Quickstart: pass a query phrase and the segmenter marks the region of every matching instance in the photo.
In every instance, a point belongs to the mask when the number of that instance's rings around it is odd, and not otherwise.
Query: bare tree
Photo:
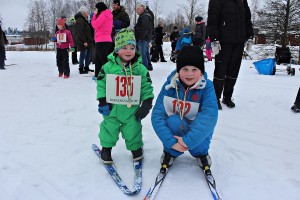
[[[267,0],[266,4],[265,4],[264,8],[257,12],[259,19],[257,20],[257,24],[261,30],[265,31],[270,37],[271,41],[275,41],[280,38],[283,48],[288,44],[287,39],[288,41],[288,33],[294,31],[299,31],[299,26],[300,0]]]
[[[197,15],[204,16],[206,12],[205,8],[207,7],[202,3],[200,3],[200,0],[186,0],[187,2],[187,4],[180,4],[180,7],[186,18],[189,26],[192,27],[195,23],[194,19]]]
[[[152,3],[150,7],[153,12],[154,16],[154,25],[155,27],[158,23],[158,19],[160,14],[161,14],[161,10],[163,9],[162,4],[160,0],[153,0],[151,1]]]
[[[255,26],[256,21],[257,17],[257,13],[259,6],[259,2],[261,1],[257,0],[252,0],[252,2],[250,6],[251,12],[252,24]]]

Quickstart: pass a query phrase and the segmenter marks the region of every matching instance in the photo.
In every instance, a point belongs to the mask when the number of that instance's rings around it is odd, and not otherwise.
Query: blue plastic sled
[[[270,58],[268,59],[264,59],[253,63],[255,67],[255,68],[258,72],[259,74],[266,75],[275,75],[276,68],[275,59],[276,58]]]

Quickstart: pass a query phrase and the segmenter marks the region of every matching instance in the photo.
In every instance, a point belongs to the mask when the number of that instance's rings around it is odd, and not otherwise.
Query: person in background
[[[65,79],[69,78],[70,74],[69,59],[69,49],[70,47],[72,52],[74,51],[74,47],[73,49],[74,43],[70,31],[65,28],[65,19],[61,18],[60,17],[57,21],[58,32],[57,30],[56,35],[56,39],[54,40],[56,43],[57,50],[56,57],[57,65],[59,73],[58,77],[60,77],[64,76]]]
[[[210,0],[208,8],[207,33],[211,41],[212,50],[215,55],[215,66],[213,83],[218,101],[219,110],[223,110],[220,101],[223,92],[222,104],[223,103],[229,108],[234,108],[235,104],[232,100],[233,91],[238,77],[244,49],[244,45],[246,41],[252,41],[253,35],[253,29],[251,19],[251,12],[247,0],[224,1],[216,0]]]
[[[179,37],[180,37],[179,34],[177,26],[174,26],[173,31],[170,36],[170,37],[172,52],[174,52],[176,48],[176,44]]]
[[[163,144],[163,153],[161,157],[161,171],[165,172],[173,163],[176,158],[188,150],[192,156],[196,158],[198,164],[205,172],[209,172],[211,164],[211,159],[208,153],[212,137],[218,118],[218,108],[214,88],[212,81],[208,80],[205,72],[203,52],[199,46],[187,46],[182,48],[177,58],[176,66],[176,70],[169,75],[158,96],[152,112],[152,125],[155,132]]]
[[[291,108],[295,113],[299,113],[300,111],[300,86],[297,94],[296,99],[294,104]]]
[[[74,17],[71,17],[69,20],[70,23],[68,25],[70,32],[71,32],[74,43],[74,51],[72,53],[72,63],[73,65],[78,64],[79,64],[77,56],[77,46],[76,42],[77,32],[76,21]]]
[[[65,29],[69,30],[69,26],[67,24],[67,20],[66,16],[62,15],[60,18],[64,20],[64,25]],[[56,33],[59,29],[57,25],[56,24],[55,31]]]
[[[79,62],[79,73],[81,74],[85,74],[93,70],[90,69],[89,66],[91,62],[91,48],[93,44],[94,39],[93,41],[92,33],[88,20],[89,15],[89,11],[85,6],[81,6],[78,13],[74,16],[76,21],[77,33],[76,42],[77,46],[77,50],[80,51]]]
[[[146,11],[146,7],[145,4],[138,4],[136,7],[136,11],[139,16],[137,22],[135,26],[135,36],[137,43],[137,47],[142,56],[142,61],[145,66],[149,71],[153,70],[151,63],[149,51],[149,44],[152,37],[152,32],[153,22],[150,14]]]
[[[8,41],[6,37],[5,33],[2,29],[2,25],[1,27],[2,23],[0,19],[0,70],[5,70],[5,59],[6,61],[5,45],[9,44],[8,43]]]
[[[205,41],[205,47],[206,45],[205,49],[205,53],[208,59],[208,61],[212,61],[212,51],[211,42],[209,37],[207,37],[207,39]]]
[[[190,31],[188,27],[186,27],[181,31],[180,30],[179,35],[180,37],[177,42],[176,47],[176,52],[179,53],[179,52],[183,47],[187,46],[191,46],[192,44],[193,39],[193,35]]]
[[[205,42],[206,32],[206,28],[204,20],[203,22],[203,17],[199,16],[195,17],[195,20],[196,24],[194,38],[193,45],[197,45],[201,47],[202,49]]]
[[[113,27],[112,38],[114,39],[116,34],[117,34],[120,29],[129,27],[130,25],[130,19],[128,13],[126,12],[124,7],[120,5],[120,0],[115,0],[112,2],[112,6],[113,12],[112,11],[113,17]]]
[[[164,35],[166,35],[165,31],[164,33],[163,30],[163,23],[161,20],[158,24],[158,25],[155,29],[155,49],[158,53],[161,62],[167,62],[164,57],[164,55],[162,47],[163,43],[163,39]]]
[[[104,2],[100,2],[95,5],[96,9],[95,9],[93,17],[91,21],[92,27],[94,28],[95,34],[94,38],[95,40],[95,45],[96,49],[95,56],[95,72],[94,81],[97,78],[100,71],[102,67],[108,60],[107,61],[107,56],[110,54],[113,44],[111,36],[113,27],[113,16],[111,11],[109,10]]]
[[[127,150],[132,151],[133,160],[136,161],[143,159],[143,154],[142,127],[141,120],[147,116],[151,109],[154,96],[153,91],[152,82],[148,71],[142,63],[142,59],[140,53],[136,49],[136,42],[133,31],[126,29],[122,29],[116,34],[114,51],[108,57],[108,61],[102,68],[97,80],[97,99],[99,103],[98,109],[99,113],[103,115],[103,120],[100,125],[99,139],[102,147],[101,158],[105,164],[109,164],[113,162],[111,151],[116,144],[118,140],[120,132],[125,140]],[[107,85],[109,85],[109,91],[107,91]],[[120,93],[126,94],[123,97]],[[121,88],[117,86],[121,84]]]

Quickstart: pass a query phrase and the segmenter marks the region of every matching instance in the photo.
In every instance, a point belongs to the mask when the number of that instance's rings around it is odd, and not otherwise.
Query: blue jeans
[[[149,41],[146,41],[145,40],[137,42],[137,47],[139,52],[141,53],[142,57],[142,62],[145,67],[149,70],[152,70],[151,61],[150,62],[149,47]]]
[[[79,66],[79,68],[88,67],[89,67],[91,60],[91,51],[90,49],[86,49],[81,51],[80,50]]]

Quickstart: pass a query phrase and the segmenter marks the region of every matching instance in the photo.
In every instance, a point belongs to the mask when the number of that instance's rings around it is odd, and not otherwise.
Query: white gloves
[[[249,38],[251,39],[249,39],[245,42],[246,50],[247,51],[251,51],[252,50],[253,40],[254,39]]]
[[[221,51],[221,46],[219,42],[220,41],[215,41],[211,42],[211,44],[212,50],[215,55],[219,54],[220,49]]]

